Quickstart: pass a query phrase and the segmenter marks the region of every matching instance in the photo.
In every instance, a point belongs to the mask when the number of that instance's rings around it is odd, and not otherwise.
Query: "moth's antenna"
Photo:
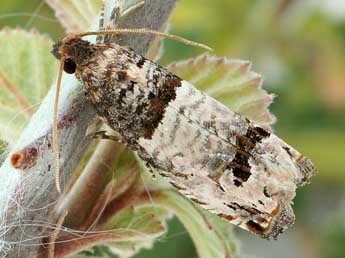
[[[162,37],[170,39],[184,43],[184,44],[193,46],[205,49],[208,51],[214,51],[210,47],[204,44],[199,43],[188,40],[179,36],[165,33],[153,30],[145,29],[115,29],[111,30],[106,30],[90,32],[86,32],[75,34],[65,37],[64,42],[67,42],[76,38],[85,37],[83,36],[98,35],[96,36],[103,35],[107,35],[112,34],[110,35],[125,34],[130,34],[153,35]]]
[[[52,131],[53,149],[54,156],[55,174],[55,182],[57,191],[61,194],[60,181],[60,164],[59,157],[60,155],[59,150],[58,129],[58,113],[59,99],[61,84],[62,75],[64,67],[64,63],[66,58],[65,56],[61,56],[60,60],[60,64],[57,81],[55,96],[54,104],[53,119]]]

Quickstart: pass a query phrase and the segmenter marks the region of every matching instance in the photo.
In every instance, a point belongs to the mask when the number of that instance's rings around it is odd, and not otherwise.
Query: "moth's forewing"
[[[165,114],[151,139],[139,139],[138,143],[151,155],[155,166],[159,168],[162,175],[182,193],[196,202],[206,209],[246,229],[267,237],[275,237],[285,228],[292,224],[294,220],[294,215],[290,205],[295,195],[297,185],[307,180],[313,172],[309,167],[305,167],[304,163],[309,164],[308,160],[290,146],[271,133],[252,123],[244,117],[233,112],[223,105],[210,97],[194,88],[189,82],[182,81],[181,86],[176,89],[176,98],[170,102],[165,111]]]
[[[83,83],[87,95],[98,111],[99,115],[103,117],[111,128],[120,133],[127,143],[148,165],[156,170],[183,194],[210,211],[243,228],[266,237],[275,237],[282,231],[293,223],[294,215],[291,206],[297,186],[306,182],[314,172],[315,168],[310,161],[273,134],[252,123],[244,117],[230,110],[222,104],[196,89],[189,83],[180,79],[155,63],[129,50],[114,44],[98,44],[87,47],[87,55],[78,53],[78,43],[69,52],[77,63],[77,76]],[[85,52],[86,43],[80,43]]]

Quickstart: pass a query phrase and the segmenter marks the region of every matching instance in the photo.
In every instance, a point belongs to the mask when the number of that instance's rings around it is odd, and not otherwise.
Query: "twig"
[[[21,220],[55,221],[48,218],[59,195],[55,188],[53,169],[53,158],[51,133],[54,92],[54,87],[48,94],[36,114],[34,114],[29,124],[24,130],[17,143],[10,151],[8,157],[0,169],[0,209],[2,226],[8,226],[0,241],[0,256],[5,255],[10,258],[19,257],[38,257],[40,238],[48,234],[40,228],[19,225]],[[91,137],[87,135],[87,129],[96,116],[95,111],[85,99],[79,89],[79,84],[73,76],[64,76],[62,80],[62,87],[58,121],[60,144],[60,157],[62,176],[61,185],[63,190],[91,141]],[[146,28],[158,30],[165,24],[177,1],[178,0],[147,0],[142,8],[137,9],[122,19],[120,17],[118,27],[127,28]],[[115,39],[118,43],[129,46],[139,54],[145,54],[152,40],[152,36],[122,36]],[[16,169],[10,164],[12,153],[25,153],[28,148],[34,149],[37,155],[31,166],[22,166],[26,169]],[[22,247],[18,243],[9,250],[3,250],[6,243],[30,240],[31,246]],[[113,8],[106,7],[106,17],[110,17]]]

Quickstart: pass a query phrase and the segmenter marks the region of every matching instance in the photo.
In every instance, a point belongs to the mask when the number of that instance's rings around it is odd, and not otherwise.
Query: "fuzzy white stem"
[[[0,169],[0,257],[39,257],[41,249],[42,237],[47,235],[46,226],[50,223],[56,224],[56,217],[52,212],[59,195],[56,190],[54,180],[54,157],[52,147],[52,114],[54,99],[54,85],[35,114],[10,152],[8,157]],[[61,173],[61,186],[63,190],[72,173],[75,169],[92,139],[87,134],[87,128],[95,120],[96,114],[92,107],[84,98],[78,82],[73,76],[65,74],[62,79],[62,86],[59,109],[59,137]],[[118,27],[127,28],[144,28],[159,30],[166,22],[175,5],[178,0],[146,0],[144,6],[136,9],[119,20]],[[140,54],[146,53],[153,37],[145,36],[123,36],[115,38],[117,42],[130,47]],[[105,18],[110,17],[114,6],[114,0],[106,1]],[[92,30],[98,27],[98,20],[92,24]],[[38,224],[43,227],[34,226]]]

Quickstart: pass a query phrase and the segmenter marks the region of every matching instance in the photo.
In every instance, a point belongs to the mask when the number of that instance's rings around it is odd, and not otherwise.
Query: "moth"
[[[297,188],[307,183],[316,170],[311,161],[271,132],[255,124],[242,115],[232,111],[218,101],[198,90],[188,82],[173,74],[163,67],[125,47],[112,43],[90,43],[81,38],[87,35],[93,35],[98,33],[82,33],[67,37],[54,45],[52,52],[56,58],[60,60],[60,70],[58,84],[61,80],[62,68],[66,73],[73,74],[81,81],[87,97],[99,114],[112,129],[121,135],[122,139],[151,169],[156,171],[180,192],[204,208],[240,227],[267,238],[275,238],[285,229],[294,223],[294,215],[291,205]],[[112,30],[101,34],[136,33],[131,30]],[[145,33],[176,38],[162,33],[145,30],[135,30],[139,33]]]

